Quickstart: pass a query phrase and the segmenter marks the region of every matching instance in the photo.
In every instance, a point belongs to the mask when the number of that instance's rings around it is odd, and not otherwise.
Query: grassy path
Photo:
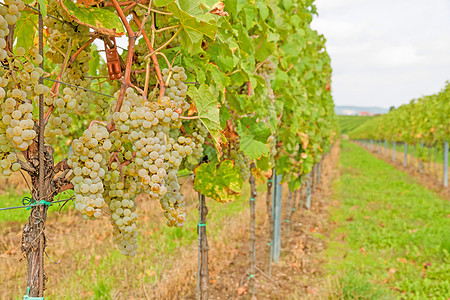
[[[333,230],[326,254],[327,258],[327,269],[334,280],[330,289],[332,299],[450,299],[450,202],[442,199],[416,182],[407,175],[375,157],[356,145],[343,141],[340,161],[342,174],[340,180],[335,183],[335,198],[341,203],[331,211],[332,220],[339,226]]]

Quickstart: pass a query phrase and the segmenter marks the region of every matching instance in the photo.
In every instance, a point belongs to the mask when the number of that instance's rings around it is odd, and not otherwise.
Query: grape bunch
[[[48,43],[50,47],[46,54],[49,59],[60,66],[63,71],[61,78],[62,81],[81,88],[71,87],[72,91],[71,96],[75,101],[75,106],[71,111],[80,116],[88,114],[91,108],[92,103],[98,112],[103,112],[109,107],[108,102],[103,96],[89,92],[83,89],[90,89],[92,84],[92,79],[88,77],[89,67],[89,63],[92,59],[90,44],[77,54],[76,61],[64,65],[65,61],[68,61],[77,51],[81,47],[91,38],[89,28],[73,21],[67,14],[56,0],[51,0],[48,7],[49,14],[60,17],[56,19],[48,16],[44,19],[44,23],[49,32]],[[67,53],[69,57],[66,58]]]
[[[187,78],[184,68],[175,65],[172,69],[162,69],[163,78],[167,84],[165,96],[155,99],[146,99],[141,95],[137,94],[135,89],[130,87],[125,90],[118,90],[114,95],[116,99],[110,102],[111,112],[106,121],[114,123],[114,130],[107,134],[104,128],[94,124],[78,139],[72,143],[74,151],[70,161],[74,176],[72,181],[76,195],[76,206],[86,217],[91,219],[100,216],[102,207],[106,202],[111,213],[114,240],[123,255],[135,256],[137,247],[137,218],[135,196],[142,192],[147,193],[151,199],[159,201],[169,226],[183,226],[186,217],[184,197],[181,193],[177,174],[185,159],[192,155],[194,161],[201,158],[203,151],[203,144],[207,131],[200,121],[196,120],[189,135],[181,128],[183,124],[180,116],[191,107],[186,98],[187,87],[184,82]],[[64,90],[65,95],[51,105],[61,106],[61,113],[65,113],[68,105],[73,100],[71,92]],[[115,110],[119,97],[123,97],[120,109]],[[159,90],[154,90],[150,95],[155,95]]]
[[[113,234],[114,240],[122,254],[132,256],[136,255],[137,243],[137,229],[136,224],[137,218],[135,201],[134,200],[135,196],[141,192],[138,181],[136,179],[136,170],[133,164],[126,165],[122,165],[123,156],[122,159],[117,158],[117,161],[112,162],[104,180],[105,188],[104,197],[111,213],[111,223],[113,227]]]
[[[34,129],[34,122],[32,118],[33,105],[27,102],[26,96],[26,92],[16,89],[15,89],[10,92],[8,90],[9,97],[5,99],[1,106],[2,112],[2,122],[6,127],[5,133],[9,140],[11,148],[15,148],[21,151],[27,150],[32,141],[37,135]]]
[[[191,120],[190,125],[192,132],[186,139],[192,145],[191,150],[192,148],[192,153],[187,153],[189,154],[183,162],[183,167],[189,170],[193,170],[199,163],[203,156],[204,149],[203,145],[205,141],[205,137],[208,136],[208,132],[206,128],[199,119]]]
[[[268,97],[273,103],[275,99],[275,95],[271,86],[271,81],[274,76],[276,70],[276,66],[275,65],[272,61],[268,60],[266,60],[257,71],[257,75],[261,76],[265,81],[267,89],[268,89]]]
[[[14,26],[21,15],[20,11],[24,9],[26,4],[21,0],[4,0],[4,4],[0,5],[0,61],[3,61],[7,57],[7,53],[5,49],[6,47],[6,41],[5,39],[8,35],[10,31],[8,26]]]
[[[71,183],[74,185],[75,205],[76,209],[80,211],[84,218],[95,219],[101,216],[101,210],[105,203],[103,195],[104,190],[103,180],[108,170],[107,162],[108,163],[109,151],[113,145],[109,139],[109,134],[105,127],[101,127],[94,123],[87,129],[79,139],[74,140],[72,144],[73,152],[68,161],[68,165],[72,168],[74,176]]]
[[[73,90],[67,87],[63,89],[64,96],[60,97],[45,97],[45,108],[46,112],[50,108],[51,104],[54,108],[54,112],[50,115],[47,126],[45,128],[45,133],[46,142],[54,145],[57,141],[57,137],[62,136],[67,136],[70,132],[69,128],[73,122],[73,119],[70,114],[72,110],[76,107],[76,100],[73,96]]]
[[[236,163],[240,170],[242,177],[243,181],[247,181],[250,177],[250,165],[252,161],[252,160],[239,149],[232,149],[230,152],[230,158]]]

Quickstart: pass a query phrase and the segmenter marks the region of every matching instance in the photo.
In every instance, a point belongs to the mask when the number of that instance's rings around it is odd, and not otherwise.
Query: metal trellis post
[[[281,176],[276,174],[276,170],[274,170],[273,201],[273,207],[272,211],[273,219],[273,236],[271,246],[271,261],[276,262],[279,260],[281,244],[280,246],[281,229],[282,207],[281,201],[282,195]]]
[[[306,194],[306,208],[309,209],[310,209],[311,205],[311,186],[310,173],[308,173],[307,177]]]
[[[393,141],[393,145],[392,156],[392,161],[395,161],[395,155],[396,147],[396,143],[397,142]]]
[[[407,152],[408,146],[406,142],[404,144],[404,165],[406,168],[407,164]]]
[[[449,144],[447,140],[444,144],[444,177],[443,179],[444,187],[447,187],[448,185],[448,181],[449,157]]]

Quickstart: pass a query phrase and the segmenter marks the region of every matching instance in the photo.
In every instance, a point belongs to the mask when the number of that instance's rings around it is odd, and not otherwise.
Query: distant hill
[[[371,116],[372,115],[377,114],[383,114],[388,113],[389,110],[385,108],[377,107],[369,107],[349,106],[335,106],[335,113],[338,115],[359,115],[361,111],[362,112],[369,112]]]

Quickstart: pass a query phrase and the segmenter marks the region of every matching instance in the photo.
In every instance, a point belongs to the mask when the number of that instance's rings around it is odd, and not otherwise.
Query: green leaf
[[[40,11],[43,17],[45,17],[47,14],[47,9],[48,1],[46,0],[38,0],[39,6]]]
[[[15,47],[23,47],[24,49],[28,49],[33,46],[35,33],[36,28],[35,27],[38,22],[38,16],[34,13],[25,10],[21,12],[21,16],[16,22],[14,35],[17,41]]]
[[[203,124],[207,129],[214,141],[217,149],[220,149],[220,144],[222,136],[221,132],[219,110],[219,102],[217,98],[212,93],[209,87],[202,83],[198,89],[194,86],[190,87],[187,93],[193,100],[198,112],[198,116]]]
[[[167,6],[173,2],[175,1],[173,0],[154,0],[153,2],[156,6],[160,7],[165,6]]]
[[[208,13],[204,13],[200,5],[199,1],[191,0],[178,0],[168,6],[168,10],[172,12],[175,18],[179,19],[181,26],[181,30],[179,34],[181,38],[181,42],[183,46],[189,53],[194,54],[201,51],[201,43],[204,35],[212,39],[215,38],[217,27],[214,17]]]
[[[276,47],[274,43],[267,41],[267,37],[261,36],[253,40],[255,47],[255,56],[258,61],[262,61],[266,60],[269,56],[276,52]]]
[[[81,22],[96,28],[105,29],[109,30],[111,32],[121,35],[126,34],[122,23],[119,17],[113,12],[107,9],[94,7],[89,7],[87,8],[78,3],[76,4],[69,0],[63,0],[64,5],[73,16],[74,16]]]
[[[208,197],[220,202],[226,202],[235,200],[239,198],[243,183],[239,168],[235,167],[234,162],[230,160],[224,160],[218,165],[212,162],[202,164],[194,170],[195,175],[194,188],[196,191],[201,193]]]
[[[266,125],[260,122],[258,123],[253,123],[253,125],[247,126],[243,125],[242,120],[237,128],[237,132],[240,137],[240,149],[248,156],[253,159],[257,159],[264,155],[268,156],[270,148],[266,144],[267,139],[270,135],[270,131]]]

